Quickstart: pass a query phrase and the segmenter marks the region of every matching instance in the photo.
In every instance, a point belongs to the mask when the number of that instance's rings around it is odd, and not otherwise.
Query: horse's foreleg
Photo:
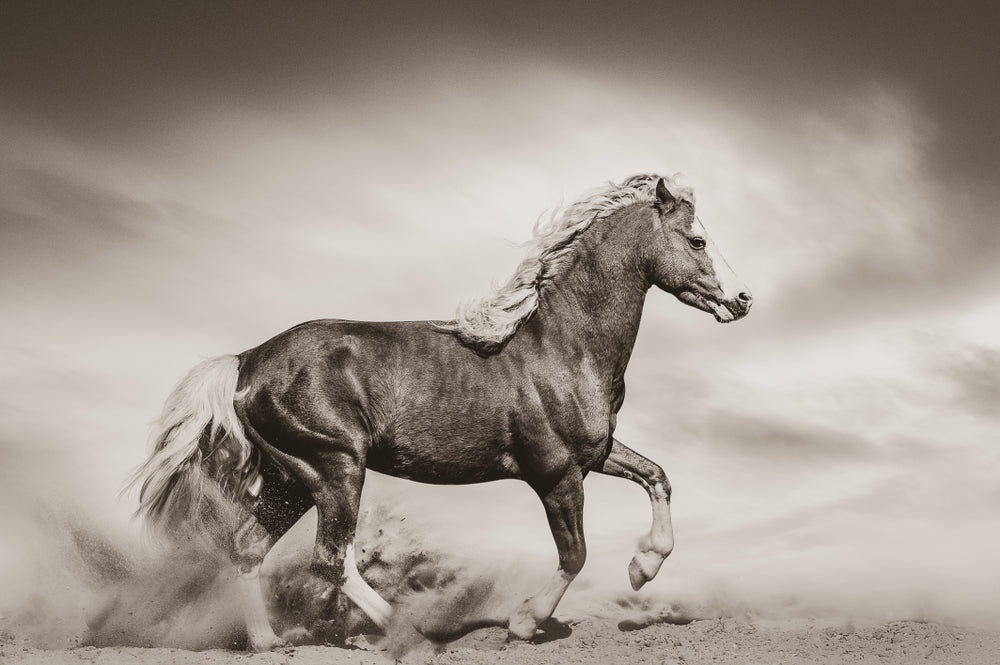
[[[511,637],[528,640],[535,632],[540,624],[551,616],[569,585],[583,567],[586,557],[586,546],[584,538],[582,519],[583,511],[583,491],[581,470],[574,466],[553,486],[534,488],[542,500],[559,555],[559,567],[555,574],[538,593],[523,602],[510,618],[508,628]]]
[[[652,525],[650,533],[641,539],[636,553],[629,565],[629,576],[632,587],[637,590],[656,575],[663,561],[672,551],[674,543],[670,509],[671,488],[668,479],[660,466],[628,448],[618,440],[614,438],[611,453],[598,472],[631,480],[643,486],[649,494],[652,506]]]

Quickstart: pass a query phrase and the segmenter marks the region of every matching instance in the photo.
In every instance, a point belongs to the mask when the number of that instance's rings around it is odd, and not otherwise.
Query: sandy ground
[[[682,625],[655,622],[645,626],[634,622],[587,618],[556,627],[529,643],[507,643],[505,630],[482,629],[446,646],[424,645],[402,656],[402,663],[465,664],[524,664],[559,663],[563,664],[658,663],[693,665],[727,663],[795,664],[816,663],[932,663],[997,665],[1000,661],[1000,632],[988,632],[935,623],[903,621],[864,626],[815,620],[747,621],[727,618],[698,620]],[[1,637],[0,660],[4,665],[149,664],[157,665],[192,664],[235,665],[297,663],[301,665],[382,664],[393,660],[375,639],[357,638],[351,647],[303,646],[259,654],[225,650],[189,651],[163,648],[87,647],[56,650],[32,649],[8,631]]]
[[[309,547],[292,544],[284,555],[279,551],[265,581],[270,619],[276,631],[301,645],[258,654],[239,649],[246,637],[227,557],[205,549],[136,550],[74,522],[54,523],[59,540],[40,541],[37,571],[23,574],[19,592],[9,578],[0,619],[0,665],[152,664],[383,664],[397,660],[405,664],[544,664],[670,663],[678,665],[848,663],[896,663],[1000,664],[1000,627],[985,623],[976,628],[935,621],[887,621],[816,618],[797,610],[794,614],[765,614],[746,608],[733,611],[717,603],[702,607],[625,593],[610,597],[592,590],[560,605],[556,615],[531,642],[508,642],[505,628],[481,628],[445,645],[430,642],[413,629],[413,622],[439,631],[454,632],[458,626],[492,625],[475,618],[507,616],[538,582],[521,570],[484,569],[458,557],[423,547],[420,535],[405,519],[385,512],[359,526],[359,566],[364,576],[397,610],[387,638],[362,634],[375,627],[355,608],[348,608],[348,647],[314,645],[323,638],[303,631],[303,625],[318,625],[303,608],[314,606]],[[311,543],[311,534],[304,532],[303,543]]]

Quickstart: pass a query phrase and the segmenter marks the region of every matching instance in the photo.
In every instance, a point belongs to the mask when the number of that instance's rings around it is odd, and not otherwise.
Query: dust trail
[[[358,568],[362,575],[394,608],[394,616],[385,636],[375,636],[379,629],[355,607],[349,609],[348,632],[355,635],[364,634],[392,655],[398,656],[422,644],[438,644],[450,641],[480,627],[505,625],[516,598],[509,585],[503,583],[504,569],[493,562],[478,562],[427,545],[427,529],[411,516],[386,504],[378,504],[361,514],[356,535]],[[320,640],[322,636],[309,635],[304,628],[312,618],[304,614],[312,605],[308,585],[313,527],[292,535],[293,544],[288,545],[265,565],[264,580],[271,589],[271,614],[276,631],[300,643]]]
[[[28,519],[22,519],[15,532],[21,555],[5,572],[6,595],[2,610],[9,630],[32,646],[43,648],[62,648],[81,645],[164,646],[194,649],[239,645],[238,607],[225,582],[224,559],[215,553],[196,547],[157,551],[144,544],[136,534],[117,533],[93,519],[63,508],[59,512],[44,507]]]
[[[52,501],[45,504],[26,499],[32,493],[8,479],[3,488],[4,547],[0,549],[0,627],[32,647],[61,648],[79,645],[176,647],[189,649],[244,648],[246,639],[227,555],[196,543],[170,549],[154,548],[141,540],[136,525],[117,525],[109,516]],[[537,540],[541,552],[551,546],[550,556],[532,554],[514,562],[514,545],[481,548],[476,555],[467,547],[441,546],[442,527],[427,521],[429,514],[457,519],[450,510],[433,511],[397,496],[376,494],[367,500],[357,530],[357,560],[362,575],[395,609],[394,618],[385,636],[357,609],[349,606],[348,631],[394,657],[420,647],[434,648],[481,627],[502,626],[517,604],[537,590],[550,571],[554,550],[543,530],[518,533],[517,538]],[[870,594],[834,597],[804,577],[786,576],[740,587],[732,574],[710,578],[697,572],[708,567],[693,538],[690,552],[671,557],[653,585],[639,593],[628,592],[625,568],[632,546],[625,540],[609,553],[598,547],[556,611],[557,620],[540,639],[553,639],[579,621],[596,618],[625,632],[660,623],[683,624],[699,619],[729,617],[748,620],[818,616],[947,619],[943,608],[908,604],[872,605]],[[298,643],[323,643],[325,635],[315,628],[309,570],[316,517],[311,511],[270,554],[261,574],[275,631]],[[506,505],[502,511],[478,510],[476,523],[495,526],[512,510]],[[483,549],[495,552],[493,558],[483,557]],[[24,505],[43,506],[21,511]]]
[[[6,590],[1,626],[30,646],[49,649],[84,645],[103,646],[170,647],[197,650],[212,648],[245,648],[246,637],[227,554],[200,541],[158,549],[145,541],[135,531],[120,533],[71,509],[48,507],[22,517],[14,533],[22,556],[4,571]],[[396,609],[394,620],[385,637],[358,608],[349,607],[348,628],[351,635],[366,635],[397,656],[421,644],[445,642],[481,626],[501,624],[509,612],[510,600],[497,594],[492,570],[424,546],[420,529],[407,526],[407,517],[381,505],[362,514],[357,533],[358,565],[363,575]],[[309,567],[313,527],[311,512],[267,562],[263,577],[271,618],[276,630],[296,643],[322,643],[325,635],[309,631],[313,618]]]

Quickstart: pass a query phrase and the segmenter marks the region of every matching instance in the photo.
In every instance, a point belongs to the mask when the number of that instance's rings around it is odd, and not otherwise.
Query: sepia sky
[[[699,215],[757,301],[748,319],[727,327],[661,293],[651,292],[627,382],[630,390],[619,423],[620,439],[661,463],[674,483],[678,547],[650,591],[783,603],[973,619],[996,615],[1000,551],[1000,337],[1000,134],[997,121],[1000,9],[991,3],[717,3],[517,6],[504,3],[252,3],[4,3],[0,15],[0,515],[54,496],[123,524],[133,499],[117,500],[122,479],[144,456],[146,430],[174,382],[202,357],[241,351],[302,320],[325,317],[387,320],[442,318],[511,273],[537,216],[603,182],[640,172],[685,173],[697,191]],[[500,544],[543,567],[556,557],[537,501],[522,484],[433,489],[375,477],[370,496],[405,498],[427,521],[430,541]],[[591,584],[624,591],[624,567],[650,516],[642,490],[612,479],[589,478],[587,514]],[[11,540],[0,558],[20,556]]]

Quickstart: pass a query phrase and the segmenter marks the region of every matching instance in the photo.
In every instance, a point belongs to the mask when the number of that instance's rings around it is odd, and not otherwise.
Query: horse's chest
[[[570,433],[578,446],[592,447],[596,450],[602,450],[616,427],[616,416],[624,398],[624,384],[607,389],[594,385],[574,391],[566,396],[552,412],[553,421],[559,425],[564,432]]]
[[[625,395],[625,387],[623,381],[618,381],[612,387],[610,398],[610,408],[608,414],[608,438],[613,434],[617,424],[617,415],[623,403]]]
[[[625,397],[625,384],[623,379],[618,379],[612,383],[610,394],[611,408],[611,413],[613,419],[616,416],[622,405]]]

